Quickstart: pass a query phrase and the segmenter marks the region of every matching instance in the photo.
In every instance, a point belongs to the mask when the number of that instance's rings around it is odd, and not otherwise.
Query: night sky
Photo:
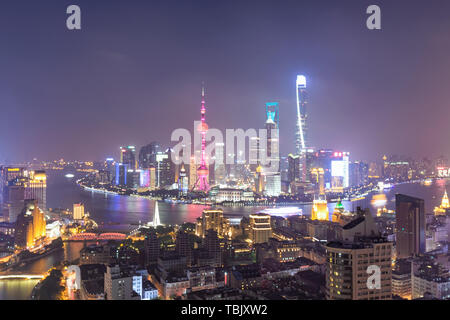
[[[49,160],[58,158],[86,160],[101,160],[109,156],[117,157],[120,145],[141,146],[155,140],[168,146],[171,132],[177,128],[193,129],[193,121],[200,118],[201,82],[205,81],[207,93],[207,123],[213,128],[261,128],[265,121],[264,102],[279,101],[281,149],[283,155],[294,151],[295,107],[295,79],[297,74],[305,74],[308,78],[310,139],[314,146],[349,151],[353,160],[379,159],[383,154],[401,154],[416,157],[450,155],[450,1],[387,1],[343,0],[339,1],[187,0],[125,0],[41,0],[37,1],[2,0],[0,6],[0,161]],[[82,12],[82,31],[69,31],[66,27],[66,7],[72,4],[80,5]],[[382,12],[382,30],[367,30],[365,9],[372,4],[380,5]]]

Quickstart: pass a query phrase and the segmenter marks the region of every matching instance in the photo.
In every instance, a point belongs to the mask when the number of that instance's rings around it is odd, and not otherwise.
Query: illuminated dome
[[[208,128],[208,125],[205,123],[200,123],[197,128],[198,131],[201,132],[207,132]]]

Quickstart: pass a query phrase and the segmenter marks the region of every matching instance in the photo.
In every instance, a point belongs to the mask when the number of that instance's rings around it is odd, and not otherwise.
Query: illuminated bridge
[[[81,233],[79,234],[73,235],[66,240],[71,241],[86,241],[107,240],[122,240],[126,239],[126,235],[122,233],[104,233],[100,234],[92,233]]]

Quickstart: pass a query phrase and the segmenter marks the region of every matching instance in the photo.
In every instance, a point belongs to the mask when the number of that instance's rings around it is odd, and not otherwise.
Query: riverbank
[[[61,238],[59,238],[54,240],[48,245],[44,247],[41,251],[37,252],[31,252],[27,250],[21,252],[13,256],[10,261],[3,263],[0,267],[0,271],[5,272],[13,272],[18,267],[24,267],[28,264],[35,261],[47,256],[53,253],[58,251],[63,250],[63,242]]]

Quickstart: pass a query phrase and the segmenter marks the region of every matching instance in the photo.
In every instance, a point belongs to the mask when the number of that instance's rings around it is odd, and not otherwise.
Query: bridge
[[[104,233],[100,234],[92,233],[81,233],[73,235],[66,240],[68,241],[87,241],[106,240],[125,240],[126,238],[126,234],[120,233]]]

